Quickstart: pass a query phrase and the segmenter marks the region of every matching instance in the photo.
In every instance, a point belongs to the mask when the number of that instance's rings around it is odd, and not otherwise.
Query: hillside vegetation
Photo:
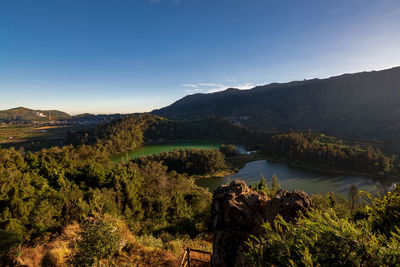
[[[109,153],[114,154],[130,151],[141,146],[146,143],[153,143],[177,140],[232,140],[236,142],[245,142],[250,139],[264,138],[259,132],[252,131],[245,127],[237,127],[228,120],[220,118],[208,118],[200,120],[186,121],[179,122],[166,119],[155,115],[147,114],[139,114],[124,117],[120,119],[114,120],[109,123],[101,124],[96,127],[74,133],[70,133],[67,139],[67,144],[79,145],[83,144],[90,145],[99,145],[104,146]]]
[[[325,196],[316,195],[312,196],[313,209],[305,214],[298,220],[294,222],[287,222],[278,216],[273,223],[264,223],[264,231],[261,235],[251,237],[247,242],[248,249],[247,253],[249,266],[360,266],[397,266],[400,262],[400,225],[399,221],[400,201],[400,187],[396,186],[393,190],[382,197],[374,198],[365,192],[354,190],[350,191],[349,196],[350,201],[335,197],[332,193]],[[268,187],[261,186],[261,190],[268,192]],[[355,208],[354,202],[358,203]]]
[[[3,265],[16,260],[15,255],[26,253],[26,246],[40,254],[40,263],[46,265],[44,261],[49,260],[52,264],[67,263],[74,266],[91,265],[103,260],[115,260],[115,255],[124,255],[133,262],[137,256],[134,252],[144,246],[157,247],[159,253],[168,248],[171,255],[178,255],[184,247],[182,242],[190,237],[202,240],[201,234],[207,234],[208,213],[212,195],[205,189],[195,186],[192,178],[174,171],[167,171],[168,167],[157,161],[148,161],[139,165],[134,162],[112,163],[106,150],[88,146],[66,146],[62,148],[55,147],[35,153],[26,153],[12,149],[0,149],[0,254]],[[50,234],[65,230],[72,225],[76,225],[75,241],[70,237],[50,238]],[[49,237],[51,242],[57,242],[58,253],[50,251]],[[143,265],[147,257],[152,257],[150,251],[143,252],[147,256],[140,260]],[[44,242],[48,248],[38,249]],[[129,236],[136,236],[129,240]]]
[[[194,175],[212,174],[226,169],[225,156],[234,157],[235,147],[222,146],[221,151],[189,149],[166,152],[123,162],[111,162],[111,155],[141,146],[145,142],[185,138],[206,138],[237,139],[257,146],[261,153],[306,166],[336,170],[349,170],[364,171],[379,175],[398,175],[399,165],[398,158],[385,156],[378,150],[345,145],[340,138],[310,133],[292,133],[273,135],[252,131],[244,127],[237,127],[228,120],[214,118],[192,121],[177,122],[149,114],[128,116],[94,128],[69,134],[72,145],[44,149],[35,153],[12,149],[0,149],[0,261],[1,265],[59,266],[177,266],[185,246],[211,251],[210,242],[212,235],[209,231],[212,194],[207,190],[195,185]],[[399,215],[400,207],[399,187],[384,195],[374,197],[352,186],[347,199],[332,194],[312,196],[313,209],[297,222],[284,222],[278,217],[274,225],[265,225],[265,232],[248,240],[247,260],[251,266],[275,265],[280,266],[330,266],[380,266],[400,263]],[[280,188],[278,177],[274,176],[272,180],[261,178],[259,183],[250,187],[272,197]]]
[[[325,171],[332,171],[354,173],[362,173],[366,175],[377,177],[394,177],[400,175],[400,161],[399,157],[394,155],[390,156],[383,154],[380,150],[370,146],[364,149],[356,145],[348,145],[344,143],[342,139],[322,134],[314,134],[309,132],[307,133],[286,133],[273,135],[266,143],[260,144],[260,152],[267,157],[284,161],[290,164],[297,164],[302,166]]]
[[[374,138],[387,138],[398,139],[400,135],[400,109],[398,104],[400,100],[400,67],[386,70],[343,75],[326,79],[316,79],[279,84],[275,83],[256,87],[250,90],[229,89],[225,91],[208,94],[196,94],[187,96],[167,107],[151,112],[158,115],[177,120],[205,118],[211,116],[225,117],[253,128],[271,131],[299,130],[304,131],[311,130],[330,134]]]
[[[51,121],[66,120],[71,118],[71,116],[64,112],[56,110],[34,110],[22,107],[21,107],[0,111],[0,121],[7,122],[26,122],[37,121],[42,122]]]

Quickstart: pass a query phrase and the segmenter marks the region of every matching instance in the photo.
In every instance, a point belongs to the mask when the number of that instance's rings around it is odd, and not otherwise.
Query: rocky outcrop
[[[287,221],[292,221],[299,217],[301,213],[307,211],[311,206],[311,200],[305,192],[296,190],[291,193],[285,190],[279,190],[273,198],[271,198],[263,192],[258,192],[248,188],[245,182],[239,180],[235,180],[228,185],[222,185],[214,192],[212,206],[212,226],[214,235],[213,242],[213,266],[246,266],[245,261],[245,246],[244,242],[248,239],[249,235],[257,235],[261,234],[263,230],[262,225],[265,222],[273,222],[274,218],[279,214]]]

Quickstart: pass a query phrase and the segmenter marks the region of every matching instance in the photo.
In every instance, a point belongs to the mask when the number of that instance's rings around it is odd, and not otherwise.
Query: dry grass
[[[117,266],[133,266],[144,267],[150,266],[148,267],[155,266],[153,267],[160,266],[179,266],[179,258],[171,252],[166,250],[154,248],[145,247],[137,243],[135,246],[131,247],[126,251],[120,254],[117,258]]]
[[[62,234],[49,242],[42,244],[38,244],[32,247],[24,246],[20,248],[18,255],[15,259],[15,264],[32,267],[41,266],[67,266],[66,261],[73,255],[74,247],[78,239],[81,228],[79,224],[75,222],[75,223],[66,226],[63,230]]]
[[[19,265],[32,267],[41,266],[42,259],[45,251],[45,247],[41,245],[38,245],[34,247],[21,247],[18,257],[15,260],[16,264]]]
[[[178,266],[184,251],[187,246],[196,249],[211,251],[211,243],[202,239],[183,239],[185,240],[178,239],[169,241],[163,248],[150,247],[144,245],[132,234],[127,226],[121,220],[110,217],[105,219],[113,220],[117,223],[122,240],[119,251],[115,257],[111,260],[101,260],[98,266],[135,266],[139,267]],[[76,245],[80,238],[81,226],[76,222],[65,227],[60,235],[49,241],[29,247],[27,246],[23,247],[19,250],[18,257],[13,260],[18,265],[22,265],[31,267],[42,266],[51,266],[60,267],[71,266],[70,261],[73,257],[76,251]],[[192,257],[208,261],[209,255],[192,252]],[[192,266],[210,266],[199,263],[192,261]]]

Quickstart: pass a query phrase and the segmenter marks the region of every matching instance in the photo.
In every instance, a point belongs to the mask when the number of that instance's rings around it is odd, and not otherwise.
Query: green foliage
[[[226,145],[222,144],[219,149],[220,152],[224,154],[224,155],[228,157],[229,156],[233,156],[237,154],[237,150],[236,146],[232,145]]]
[[[268,186],[266,182],[265,178],[261,173],[260,178],[260,180],[257,186],[257,190],[266,192],[267,194],[268,190]]]
[[[272,197],[277,193],[277,191],[281,189],[281,187],[280,185],[276,174],[274,174],[272,178],[271,184],[269,187],[265,179],[264,175],[261,174],[260,177],[258,184],[250,185],[249,187],[254,190],[261,191]]]
[[[115,154],[132,150],[141,146],[144,141],[144,132],[150,125],[155,123],[160,120],[162,121],[166,119],[148,114],[141,114],[137,115],[130,115],[110,122],[105,124],[98,125],[97,127],[85,130],[69,135],[66,142],[75,145],[80,145],[85,144],[90,145],[94,145],[94,144],[103,146],[111,154]]]
[[[290,162],[314,168],[318,168],[328,170],[335,170],[367,173],[377,175],[396,175],[400,173],[400,166],[395,157],[390,157],[386,156],[379,150],[370,147],[366,150],[362,149],[358,146],[344,145],[341,139],[324,135],[297,133],[288,133],[286,134],[278,134],[271,137],[266,144],[263,145],[262,152],[268,156],[276,158],[282,158]]]
[[[78,243],[78,247],[77,252],[73,260],[73,264],[77,266],[91,266],[98,263],[101,259],[110,259],[119,251],[121,240],[121,238],[118,227],[115,223],[109,220],[102,220],[98,221],[90,221],[86,223],[83,230],[81,234],[81,239]]]
[[[207,230],[211,200],[211,194],[206,190],[195,186],[192,179],[176,172],[168,172],[168,167],[161,162],[150,161],[139,165],[131,161],[124,163],[112,163],[103,147],[82,145],[77,147],[68,146],[61,148],[56,147],[35,153],[26,153],[12,149],[0,149],[0,233],[2,240],[0,246],[1,254],[24,242],[58,229],[74,221],[84,222],[88,216],[107,213],[122,218],[134,233],[156,234],[162,231],[185,235],[195,236]],[[193,152],[201,160],[207,154]],[[204,158],[205,163],[201,166],[207,166],[207,158]],[[223,154],[217,151],[217,157]],[[208,170],[214,170],[210,165]],[[219,161],[211,156],[214,161]]]
[[[400,244],[399,234],[394,234],[389,240],[383,236],[372,233],[371,226],[366,222],[355,223],[349,220],[338,218],[333,210],[322,212],[317,210],[308,214],[308,217],[300,219],[297,224],[285,222],[281,217],[277,218],[273,227],[268,223],[264,224],[265,232],[261,237],[252,237],[247,243],[249,248],[248,259],[251,266],[268,266],[272,265],[281,266],[377,266],[385,265],[391,262],[397,264],[400,260],[400,250],[396,250]]]
[[[24,239],[24,233],[21,231],[13,231],[7,230],[9,231],[0,231],[0,254],[1,254],[5,253],[11,249],[12,249],[23,243]]]
[[[145,114],[129,117],[99,126],[90,133],[82,131],[73,137],[73,142],[86,145],[55,147],[35,153],[27,153],[13,149],[0,149],[0,255],[21,244],[55,231],[74,221],[85,224],[74,261],[74,265],[92,265],[103,259],[111,259],[120,249],[121,238],[116,222],[105,218],[105,214],[114,218],[121,218],[135,234],[151,237],[146,239],[155,246],[159,243],[156,236],[163,235],[194,237],[206,233],[210,220],[211,193],[195,185],[194,180],[186,175],[197,175],[212,174],[226,169],[224,154],[229,155],[233,148],[226,146],[222,153],[217,150],[176,150],[121,163],[110,162],[110,154],[132,149],[141,145],[144,140],[155,140],[164,135],[168,138],[208,136],[217,137],[222,128],[230,129],[233,125],[225,124],[220,128],[211,129],[215,120],[210,119],[210,125],[203,121],[177,123]],[[328,265],[332,263],[352,266],[373,264],[382,265],[399,261],[400,189],[396,187],[394,191],[379,199],[369,196],[370,206],[356,206],[355,199],[362,196],[354,187],[350,192],[350,202],[342,197],[329,194],[324,196],[316,195],[311,198],[316,209],[295,224],[278,219],[273,227],[265,225],[265,234],[250,241],[249,260],[258,265]],[[359,170],[366,168],[374,173],[396,173],[395,161],[372,149],[365,151],[357,147],[345,147],[339,139],[323,135],[290,134],[271,137],[271,152],[281,157],[331,168],[350,168],[351,164],[359,163]],[[275,174],[269,186],[263,176],[252,188],[263,191],[272,196],[281,188]],[[226,133],[225,137],[240,136],[248,130],[235,128],[231,133]],[[194,130],[193,125],[204,127],[199,134]],[[173,242],[170,247],[178,247]]]
[[[247,142],[248,140],[265,139],[264,135],[260,133],[256,133],[246,128],[236,126],[226,119],[216,118],[209,118],[200,120],[188,121],[171,121],[161,117],[149,114],[139,114],[137,115],[131,115],[116,119],[108,123],[102,124],[96,127],[69,134],[66,141],[68,144],[72,144],[76,146],[84,144],[101,146],[111,154],[115,154],[130,151],[141,146],[144,142],[148,143],[161,142],[168,140],[225,140],[239,142]],[[232,147],[227,145],[228,152],[232,154]]]
[[[348,197],[350,199],[351,203],[351,212],[353,212],[357,199],[358,195],[358,190],[356,186],[357,185],[352,184],[349,190]]]
[[[148,163],[153,161],[158,162],[163,162],[164,165],[168,167],[168,171],[174,171],[181,174],[184,173],[191,175],[197,175],[212,174],[219,171],[227,168],[224,155],[216,149],[189,149],[181,150],[175,149],[169,152],[163,152],[159,154],[140,157],[133,161],[136,162],[140,165],[144,165]]]
[[[400,186],[395,186],[394,190],[386,194],[382,199],[374,198],[371,206],[366,209],[370,215],[370,219],[372,223],[373,230],[383,234],[389,236],[398,228],[400,228]]]
[[[269,222],[264,225],[265,232],[259,236],[252,236],[247,243],[249,249],[248,254],[249,266],[268,266],[272,265],[281,266],[389,266],[398,264],[400,260],[400,225],[399,221],[400,201],[400,192],[399,187],[395,187],[393,191],[388,193],[382,198],[367,196],[372,201],[368,206],[364,206],[366,202],[359,206],[353,205],[351,198],[348,200],[330,193],[324,195],[312,195],[312,201],[314,209],[296,222],[292,223],[285,222],[279,215],[272,226]],[[352,188],[350,196],[356,195],[362,198],[363,192],[357,193]],[[353,215],[350,213],[352,205],[354,209]]]
[[[281,189],[281,185],[279,184],[278,179],[276,174],[274,174],[272,178],[272,182],[270,192],[271,195],[275,195],[278,190]]]
[[[342,196],[341,195],[337,195],[331,192],[324,195],[315,194],[311,196],[312,203],[316,210],[320,210],[324,211],[332,209],[339,218],[349,218],[350,216],[350,205],[348,200]]]

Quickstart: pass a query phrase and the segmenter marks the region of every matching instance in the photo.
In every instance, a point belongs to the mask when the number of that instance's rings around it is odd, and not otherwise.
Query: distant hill
[[[85,114],[80,114],[73,116],[68,120],[71,122],[89,123],[92,124],[106,123],[111,121],[114,120],[122,118],[132,114],[96,114],[98,115],[87,113],[83,113]]]
[[[213,116],[226,117],[238,124],[242,124],[258,129],[273,131],[300,130],[310,130],[325,132],[330,134],[374,138],[400,138],[400,66],[388,70],[346,74],[325,79],[316,79],[283,83],[275,83],[263,86],[259,86],[249,90],[240,90],[231,88],[221,92],[206,94],[196,94],[187,96],[167,107],[151,112],[171,119],[198,119]]]
[[[34,110],[22,107],[17,107],[19,108],[14,108],[6,110],[0,111],[0,121],[7,122],[28,122],[35,121],[42,122],[51,121],[66,120],[71,118],[71,116],[64,112],[56,110]]]

